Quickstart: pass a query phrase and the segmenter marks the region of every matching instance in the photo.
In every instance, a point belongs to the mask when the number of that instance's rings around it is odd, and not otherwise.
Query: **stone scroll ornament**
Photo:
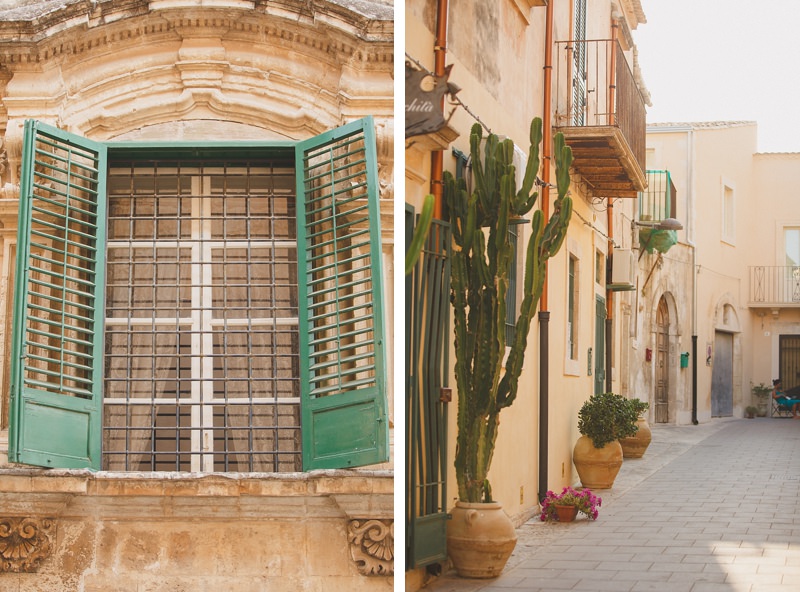
[[[448,79],[452,65],[447,65],[444,76],[433,76],[427,71],[415,69],[406,61],[405,70],[405,137],[409,138],[413,136],[434,133],[446,125],[447,121],[444,116],[442,105],[442,100],[445,94],[453,95],[459,90],[456,86],[448,82]]]
[[[368,576],[388,576],[394,574],[394,560],[393,555],[394,533],[392,520],[364,519],[366,520],[351,520],[348,525],[348,539],[352,556],[361,574]]]
[[[0,517],[0,572],[29,573],[37,571],[41,562],[50,555],[52,538],[55,531],[55,522],[51,519],[46,518],[42,519],[10,517]]]

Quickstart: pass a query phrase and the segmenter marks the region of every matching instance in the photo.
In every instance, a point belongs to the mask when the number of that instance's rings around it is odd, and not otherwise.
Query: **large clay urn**
[[[606,489],[611,488],[623,462],[623,454],[621,444],[617,441],[613,441],[607,444],[602,448],[596,448],[589,436],[581,436],[577,441],[573,451],[573,462],[576,468],[583,487],[591,489]]]
[[[637,421],[638,431],[634,436],[620,439],[619,441],[622,447],[624,458],[642,458],[652,439],[652,432],[648,423],[644,417],[640,417]]]
[[[502,508],[500,502],[472,503],[457,501],[447,525],[447,547],[448,555],[459,576],[471,578],[493,578],[499,576],[516,545],[517,537],[513,524]]]

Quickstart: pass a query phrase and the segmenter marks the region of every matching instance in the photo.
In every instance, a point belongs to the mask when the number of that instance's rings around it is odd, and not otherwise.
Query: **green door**
[[[606,310],[605,299],[601,297],[596,297],[595,339],[594,376],[594,391],[596,395],[605,392],[605,330]]]
[[[371,118],[366,118],[298,144],[296,151],[298,178],[298,212],[299,309],[303,448],[303,469],[354,467],[388,461],[389,432],[386,404],[385,339],[381,268],[380,214],[378,196],[375,135]]]
[[[105,242],[105,175],[106,147],[38,122],[29,121],[25,123],[19,211],[18,247],[12,343],[11,392],[11,415],[9,441],[10,461],[48,467],[100,469],[101,428]]]

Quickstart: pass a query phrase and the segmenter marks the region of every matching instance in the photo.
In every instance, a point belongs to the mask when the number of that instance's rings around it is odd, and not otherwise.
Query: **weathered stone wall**
[[[367,591],[392,589],[392,475],[388,472],[323,471],[310,474],[277,475],[95,474],[85,471],[58,471],[6,469],[0,477],[0,589],[5,592],[214,591]]]

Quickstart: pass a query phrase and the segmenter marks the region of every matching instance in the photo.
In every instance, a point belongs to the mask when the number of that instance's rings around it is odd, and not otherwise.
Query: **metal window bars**
[[[112,470],[221,471],[300,471],[299,354],[294,164],[275,162],[114,162],[109,174],[109,198],[106,327],[106,378],[104,416],[104,468]]]

